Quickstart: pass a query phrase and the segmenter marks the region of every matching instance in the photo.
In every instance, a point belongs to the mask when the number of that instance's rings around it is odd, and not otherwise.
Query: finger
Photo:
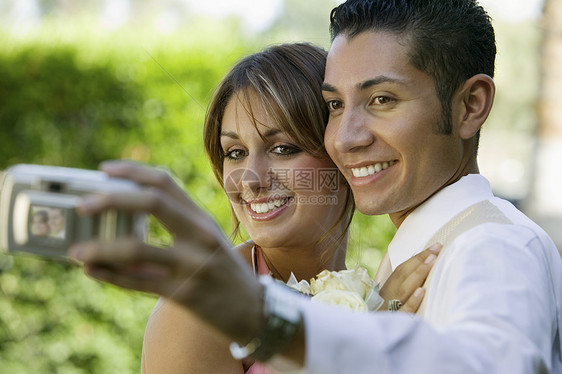
[[[429,256],[425,257],[425,261],[417,266],[402,282],[397,290],[397,294],[393,297],[397,298],[401,300],[407,300],[413,293],[416,290],[424,284],[431,269],[436,259],[436,254],[430,254]]]
[[[89,215],[96,214],[106,210],[113,209],[121,211],[150,213],[156,217],[174,233],[181,233],[187,230],[193,231],[194,227],[200,226],[201,216],[206,216],[199,208],[195,206],[190,210],[183,206],[178,204],[166,194],[161,191],[153,189],[145,189],[137,192],[102,194],[96,194],[88,195],[82,199],[81,203],[77,208],[78,213]]]
[[[209,263],[213,260],[215,253],[207,254],[193,254],[188,251],[172,249],[165,250],[143,245],[136,247],[127,247],[115,248],[118,246],[104,245],[97,243],[87,243],[73,246],[69,254],[75,259],[83,262],[85,271],[90,277],[125,288],[161,295],[186,305],[191,305],[193,298],[209,294],[209,290],[213,291],[217,287],[209,284],[217,284],[217,279],[209,278],[207,272],[203,270],[205,267],[214,268],[214,264]],[[119,249],[123,253],[117,253]],[[201,291],[207,287],[207,291]],[[222,281],[219,276],[218,282]],[[255,279],[251,275],[250,279]],[[228,267],[232,270],[233,266]],[[225,271],[220,274],[228,273]]]
[[[386,300],[384,306],[386,309],[387,301],[392,299],[407,300],[418,287],[422,286],[429,273],[442,246],[440,244],[436,244],[410,259],[396,268],[385,283],[380,291],[380,295]]]
[[[69,251],[69,256],[76,261],[83,263],[85,273],[96,279],[114,284],[118,286],[141,291],[159,293],[164,282],[173,272],[174,261],[168,260],[164,250],[159,250],[157,255],[153,248],[130,240],[120,240],[122,241],[104,243],[98,242],[82,243],[72,246]],[[162,262],[143,262],[148,259],[154,259]]]
[[[441,243],[435,243],[423,251],[409,259],[397,267],[396,272],[399,279],[405,279],[420,266],[423,266],[428,260],[428,258],[433,258],[438,255],[442,247]]]
[[[148,263],[136,263],[124,266],[117,266],[114,264],[85,263],[84,266],[84,271],[89,274],[101,272],[118,272],[122,274],[133,278],[151,280],[159,281],[169,277],[171,273],[170,269],[158,264]]]
[[[130,271],[131,267],[143,263],[150,263],[165,269],[173,269],[179,262],[178,256],[180,256],[179,251],[169,250],[153,247],[134,239],[121,239],[116,241],[104,242],[87,242],[74,245],[70,248],[68,253],[69,257],[78,262],[83,263],[85,267],[92,266],[109,269],[116,271],[123,269]]]
[[[133,272],[124,272],[121,270],[109,267],[94,265],[87,265],[85,268],[85,273],[91,277],[101,281],[113,284],[117,286],[129,289],[168,296],[173,293],[168,290],[170,287],[170,281],[167,277],[163,277],[158,275],[151,276],[145,273],[141,275]]]
[[[228,257],[225,273],[231,266],[232,262],[228,262],[228,260],[241,261],[238,257],[231,256],[231,252],[218,248],[214,250],[186,245],[185,243],[176,248],[164,249],[152,246],[134,239],[121,239],[116,241],[106,242],[89,242],[74,244],[69,250],[68,255],[73,261],[84,264],[85,269],[105,270],[137,278],[158,279],[178,277],[184,279],[198,273],[204,266],[216,267],[215,262],[224,263],[224,257],[216,256],[222,254]]]
[[[423,300],[424,294],[425,296],[425,291],[423,288],[419,287],[413,293],[402,306],[399,310],[401,312],[416,313]]]
[[[144,186],[158,188],[166,191],[175,198],[181,201],[182,203],[193,204],[180,186],[172,177],[169,173],[155,168],[150,168],[134,162],[126,161],[106,161],[100,165],[100,169],[112,177],[125,178],[133,181]]]

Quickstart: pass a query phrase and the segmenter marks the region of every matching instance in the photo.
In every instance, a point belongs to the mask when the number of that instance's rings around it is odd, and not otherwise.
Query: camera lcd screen
[[[40,238],[65,239],[66,223],[66,210],[64,209],[45,206],[33,205],[31,207],[31,215],[29,225],[29,231],[33,237]]]

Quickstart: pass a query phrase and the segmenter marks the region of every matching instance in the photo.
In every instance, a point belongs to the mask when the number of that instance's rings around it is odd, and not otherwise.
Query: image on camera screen
[[[32,206],[31,209],[30,231],[32,236],[40,238],[45,237],[43,238],[65,239],[66,214],[65,209],[43,206]]]

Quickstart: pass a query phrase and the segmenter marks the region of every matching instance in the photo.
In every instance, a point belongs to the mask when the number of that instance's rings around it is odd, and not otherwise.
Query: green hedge
[[[68,42],[47,43],[44,39],[14,40],[4,37],[0,53],[0,169],[21,162],[95,169],[102,160],[126,157],[170,168],[192,193],[203,198],[197,200],[217,215],[225,229],[229,222],[225,198],[212,178],[201,144],[201,127],[207,102],[215,86],[235,59],[250,48],[234,43],[217,55],[214,48],[188,44],[175,37],[171,47],[150,43],[146,46],[110,39],[94,43],[86,37]],[[0,255],[0,371],[10,373],[139,373],[142,334],[156,298],[101,284],[85,277],[82,271],[69,265],[44,261],[32,257]]]

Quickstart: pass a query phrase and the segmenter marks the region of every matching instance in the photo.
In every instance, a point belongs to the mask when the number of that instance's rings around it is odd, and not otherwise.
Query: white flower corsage
[[[296,278],[293,273],[286,284],[302,293],[312,296],[312,301],[316,301],[344,307],[357,311],[377,311],[385,301],[379,294],[379,284],[370,278],[368,273],[365,268],[360,267],[355,269],[343,270],[337,272],[325,270],[320,273],[308,283],[304,280],[297,282]]]

